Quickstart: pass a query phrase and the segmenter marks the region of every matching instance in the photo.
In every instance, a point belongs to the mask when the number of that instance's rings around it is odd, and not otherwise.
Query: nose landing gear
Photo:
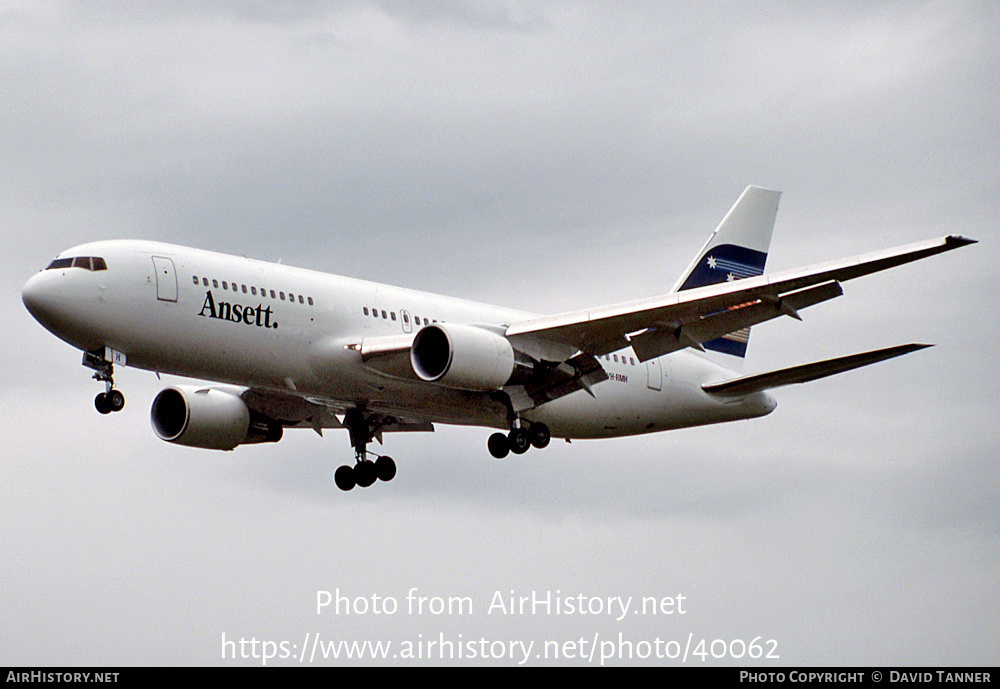
[[[125,405],[125,398],[122,392],[114,388],[113,373],[113,362],[125,363],[125,355],[108,348],[100,350],[85,352],[82,363],[83,365],[96,371],[92,378],[106,383],[106,390],[95,397],[95,406],[98,412],[105,414],[121,411]]]

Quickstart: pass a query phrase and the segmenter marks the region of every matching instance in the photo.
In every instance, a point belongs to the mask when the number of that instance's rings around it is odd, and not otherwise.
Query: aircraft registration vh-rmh
[[[547,446],[551,437],[573,439],[618,437],[756,417],[770,413],[777,405],[766,389],[826,377],[930,346],[906,344],[744,377],[712,360],[707,350],[743,358],[751,326],[783,315],[798,319],[800,310],[842,295],[842,282],[970,244],[975,240],[950,236],[798,269],[763,275],[780,192],[748,186],[672,290],[654,298],[546,316],[271,263],[149,241],[100,241],[67,249],[23,286],[22,299],[28,310],[47,330],[84,352],[83,362],[106,387],[94,400],[101,414],[121,410],[126,402],[112,379],[116,363],[215,383],[170,386],[155,395],[151,410],[152,429],[165,441],[201,448],[231,450],[241,444],[278,441],[286,428],[347,428],[356,462],[336,469],[335,482],[343,491],[394,478],[394,460],[368,452],[370,442],[391,431],[432,431],[434,423],[471,425],[504,430],[488,436],[488,451],[497,458]]]

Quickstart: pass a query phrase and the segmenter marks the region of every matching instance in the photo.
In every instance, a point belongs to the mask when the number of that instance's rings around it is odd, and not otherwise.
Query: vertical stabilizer
[[[779,202],[780,192],[749,185],[712,234],[697,256],[673,288],[674,292],[760,275],[764,270]],[[741,358],[745,356],[749,337],[749,327],[702,344],[705,348]]]

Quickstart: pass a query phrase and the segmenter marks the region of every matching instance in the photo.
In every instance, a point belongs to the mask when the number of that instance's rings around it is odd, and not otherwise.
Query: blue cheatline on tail
[[[746,189],[714,232],[672,291],[676,292],[761,275],[764,270],[781,192],[752,186]],[[704,348],[739,357],[745,357],[751,328],[745,328],[703,343]]]

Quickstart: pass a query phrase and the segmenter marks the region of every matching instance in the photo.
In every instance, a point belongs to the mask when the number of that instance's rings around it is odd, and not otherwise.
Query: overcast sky
[[[307,632],[327,641],[456,642],[618,642],[775,639],[777,664],[996,664],[1000,558],[997,371],[998,309],[993,287],[1000,208],[1000,10],[995,2],[631,3],[462,0],[431,2],[177,0],[146,5],[99,0],[0,0],[0,227],[4,240],[0,313],[9,342],[0,395],[7,440],[0,465],[1,665],[260,664],[222,659],[222,636],[303,645]],[[148,424],[148,404],[168,379],[128,368],[115,375],[129,402],[123,413],[101,418],[91,402],[99,387],[74,351],[33,321],[20,302],[20,286],[58,252],[84,241],[123,237],[169,241],[548,313],[654,295],[668,289],[748,183],[783,190],[767,270],[778,270],[948,234],[976,237],[978,245],[846,284],[843,298],[755,328],[745,369],[755,372],[910,341],[938,345],[871,368],[775,392],[779,408],[767,419],[618,440],[562,442],[504,463],[488,458],[485,429],[452,428],[386,438],[400,474],[390,483],[342,494],[330,480],[335,468],[353,459],[346,432],[289,432],[281,443],[221,453],[178,447],[157,440]],[[684,615],[487,615],[496,592],[594,598],[684,596]],[[316,591],[337,590],[353,599],[393,598],[397,614],[316,614]],[[414,587],[423,597],[468,597],[471,615],[410,615],[405,596]]]

